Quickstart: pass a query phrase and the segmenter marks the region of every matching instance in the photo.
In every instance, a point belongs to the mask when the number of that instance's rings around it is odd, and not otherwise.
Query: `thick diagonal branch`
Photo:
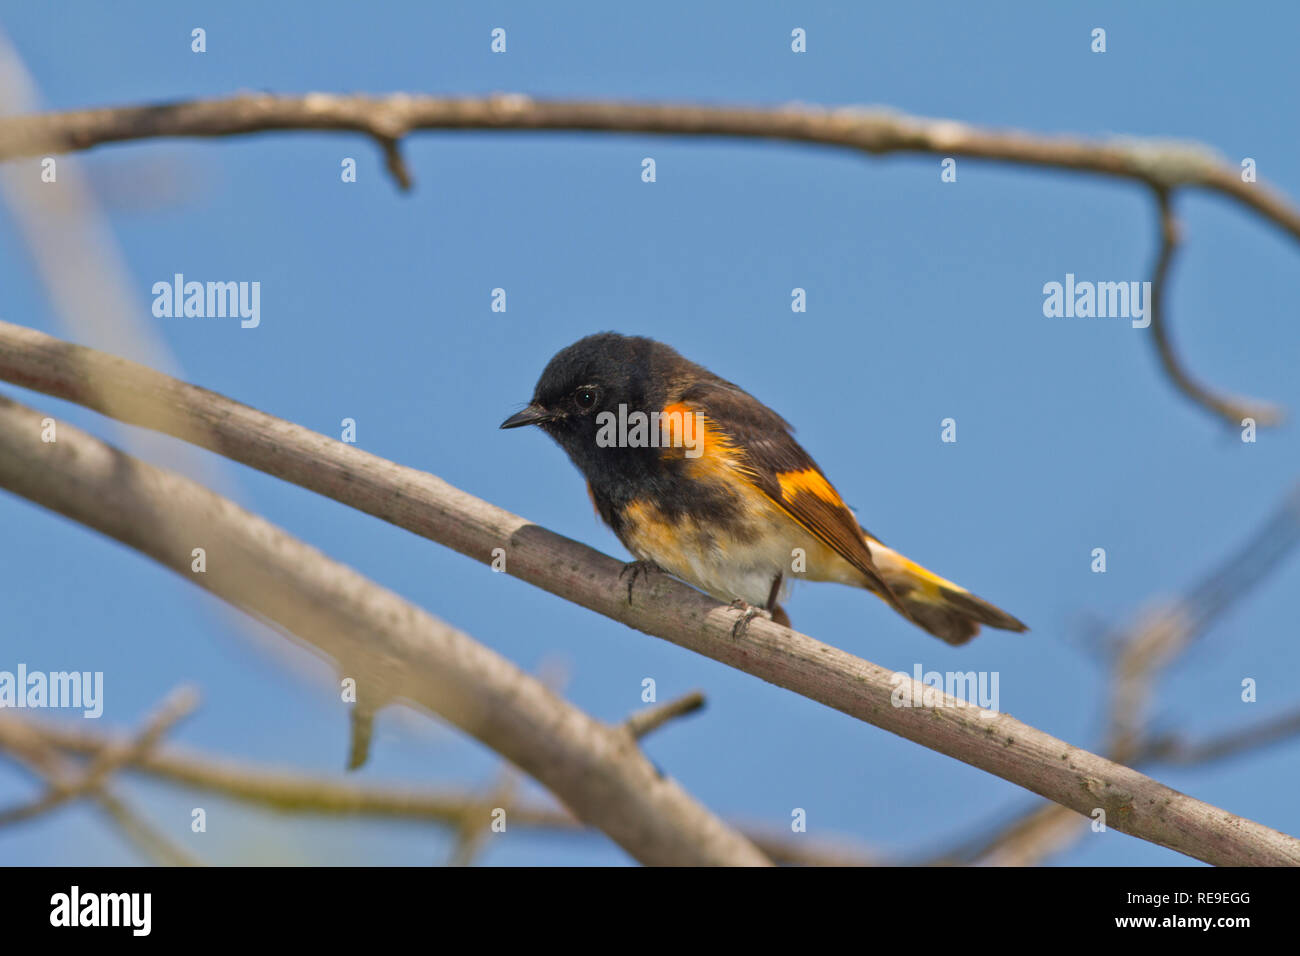
[[[225,600],[286,631],[330,657],[376,701],[408,700],[436,713],[488,745],[550,789],[577,817],[600,829],[640,861],[652,864],[764,864],[768,860],[748,841],[698,804],[647,760],[623,728],[606,726],[585,715],[508,661],[449,626],[226,499],[174,473],[152,467],[69,425],[59,424],[56,442],[42,442],[42,414],[0,397],[0,486],[119,540]],[[194,573],[190,548],[204,548],[206,571]]]
[[[218,395],[119,358],[57,340],[36,331],[0,322],[0,378],[98,409],[105,390],[130,392],[136,401],[111,404],[136,410],[132,423],[165,431],[180,417],[199,425],[178,427],[174,433],[202,442],[211,450],[420,534],[484,563],[493,562],[495,548],[505,548],[507,572],[599,613],[754,675],[989,772],[1085,815],[1104,808],[1111,827],[1212,863],[1233,865],[1300,864],[1300,841],[1172,790],[1133,770],[1070,745],[1004,714],[992,714],[943,694],[938,707],[897,707],[892,698],[897,683],[891,671],[759,617],[740,637],[731,633],[737,612],[664,575],[646,581],[629,601],[622,563],[466,493],[430,474],[407,468]],[[0,470],[26,485],[34,498],[42,489],[12,467],[4,469],[0,453]],[[92,369],[97,388],[87,391],[77,372]],[[108,519],[90,511],[77,518],[97,527]]]

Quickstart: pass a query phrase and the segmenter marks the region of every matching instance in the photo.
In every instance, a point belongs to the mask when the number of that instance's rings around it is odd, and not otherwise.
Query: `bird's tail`
[[[867,540],[874,563],[881,577],[901,603],[915,623],[946,642],[955,645],[964,644],[978,634],[981,624],[1004,630],[1023,632],[1028,628],[1019,620],[955,584],[942,578],[880,543],[867,533]]]

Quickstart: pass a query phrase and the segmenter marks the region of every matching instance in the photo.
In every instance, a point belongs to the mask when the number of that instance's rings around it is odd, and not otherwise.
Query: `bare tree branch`
[[[148,753],[175,723],[193,711],[197,703],[197,696],[191,689],[182,689],[168,698],[135,739],[126,746],[99,751],[85,771],[74,776],[52,776],[51,783],[45,794],[36,801],[0,813],[0,826],[27,819],[50,811],[81,796],[98,793],[112,774],[121,767]]]
[[[1294,708],[1278,716],[1258,721],[1245,727],[1199,741],[1188,741],[1175,737],[1161,737],[1150,741],[1140,756],[1140,762],[1182,766],[1202,765],[1249,753],[1300,736],[1300,708]]]
[[[518,783],[517,775],[509,765],[503,768],[495,787],[481,800],[476,803],[467,805],[457,826],[455,843],[447,866],[470,866],[483,849],[492,821],[492,815],[497,808],[504,810],[512,807]]]
[[[12,718],[0,719],[0,750],[5,750],[47,783],[46,793],[35,801],[0,812],[0,826],[20,822],[52,811],[80,797],[89,797],[113,821],[127,839],[148,859],[162,865],[175,866],[198,866],[198,861],[144,821],[128,804],[109,789],[107,780],[118,770],[149,755],[167,731],[195,708],[197,694],[184,688],[168,697],[135,738],[110,744],[97,750],[87,769],[77,770],[29,725]]]
[[[677,698],[639,711],[629,716],[624,722],[624,726],[634,738],[640,739],[667,723],[700,710],[705,706],[705,698],[702,692],[694,691]]]
[[[71,426],[60,423],[56,442],[41,441],[41,414],[0,397],[0,485],[135,548],[199,586],[299,638],[330,657],[375,701],[407,700],[433,711],[494,749],[545,785],[582,819],[601,829],[636,858],[649,864],[766,864],[762,854],[656,770],[622,729],[601,724],[565,702],[508,661],[435,618],[227,500],[178,475],[145,464]],[[193,572],[191,546],[206,549],[206,571]]]
[[[1180,241],[1180,231],[1172,210],[1169,189],[1157,187],[1154,191],[1159,211],[1159,252],[1153,274],[1150,304],[1150,328],[1162,367],[1175,386],[1194,402],[1212,411],[1230,425],[1241,426],[1245,418],[1253,418],[1257,425],[1276,425],[1284,418],[1279,406],[1250,399],[1217,393],[1197,381],[1187,372],[1173,347],[1168,326],[1166,302],[1170,267]]]
[[[468,813],[485,814],[489,809],[480,793],[465,789],[431,789],[343,780],[263,766],[169,746],[148,752],[121,769],[184,787],[214,792],[249,805],[283,813],[361,815],[425,821],[446,826],[458,827]],[[878,862],[878,856],[848,837],[821,838],[803,834],[795,838],[770,828],[740,826],[736,827],[774,862],[818,866],[868,866]],[[23,723],[21,734],[72,754],[93,756],[106,749],[122,746],[127,742],[115,735],[78,726],[0,716],[0,747],[19,732],[8,732],[4,722]],[[528,802],[510,802],[508,810],[510,827],[572,833],[595,833],[564,809]]]
[[[96,801],[127,838],[147,859],[164,866],[199,866],[203,863],[194,857],[146,821],[142,815],[131,808],[127,803],[110,791],[104,789],[94,797]]]
[[[216,792],[230,798],[278,812],[335,815],[361,815],[421,820],[451,825],[458,823],[466,806],[482,804],[481,795],[467,790],[439,790],[341,780],[247,763],[213,754],[196,752],[169,745],[141,756],[122,768],[193,789]],[[76,754],[92,756],[125,743],[118,735],[43,721],[23,721],[27,731],[53,747]],[[584,825],[567,810],[530,805],[513,808],[511,821],[521,825],[573,830]],[[0,715],[0,740],[12,740],[6,724],[20,722],[18,718]]]
[[[1282,561],[1300,542],[1300,486],[1295,486],[1246,542],[1185,591],[1181,598],[1149,608],[1117,638],[1107,642],[1113,654],[1105,753],[1113,760],[1138,767],[1150,762],[1181,763],[1207,762],[1266,746],[1300,731],[1300,714],[1269,721],[1193,746],[1168,737],[1153,738],[1148,729],[1147,709],[1159,675],[1186,652],[1232,604],[1242,599],[1280,565]],[[928,862],[964,863],[976,860],[992,865],[1029,866],[1061,851],[1079,838],[1084,823],[1060,806],[1037,806],[984,836],[966,841],[962,846]]]
[[[1202,144],[1155,139],[1120,138],[1104,141],[984,129],[951,120],[913,117],[889,109],[857,107],[823,108],[805,104],[766,108],[639,102],[538,100],[522,94],[500,94],[484,97],[445,97],[425,95],[347,96],[316,92],[300,96],[246,93],[224,98],[140,106],[108,107],[0,119],[0,160],[84,150],[109,143],[166,137],[219,137],[278,131],[349,131],[365,134],[382,143],[422,130],[554,130],[774,139],[850,148],[877,155],[899,152],[971,158],[1092,173],[1130,179],[1157,188],[1198,187],[1233,198],[1300,240],[1300,211],[1263,184],[1243,182],[1239,171]]]
[[[1215,864],[1300,864],[1300,840],[1183,795],[1137,772],[1070,745],[1004,714],[995,714],[942,694],[939,707],[896,707],[891,699],[897,682],[890,671],[759,617],[743,635],[732,635],[737,612],[662,574],[646,581],[634,600],[621,580],[622,563],[484,502],[426,473],[407,468],[218,395],[129,362],[0,321],[0,378],[98,409],[104,392],[127,391],[135,400],[114,406],[134,409],[132,423],[163,430],[182,419],[174,435],[211,443],[204,447],[430,538],[486,564],[496,548],[505,548],[507,572],[614,619],[767,680],[1013,782],[1087,816],[1102,807],[1112,827]],[[10,460],[0,453],[0,483],[38,501],[61,483],[28,437],[10,436]],[[67,504],[75,519],[136,541],[131,529],[84,502]],[[87,393],[77,372],[93,368],[97,387]]]
[[[494,821],[494,813],[498,808],[504,811],[508,808],[510,817],[514,816],[514,803],[519,780],[512,767],[506,765],[501,769],[495,787],[481,799],[465,803],[455,827],[455,842],[447,866],[470,866],[483,850],[486,838]],[[561,692],[565,683],[566,670],[555,661],[544,661],[539,670],[538,678],[557,693]]]
[[[482,97],[444,97],[398,93],[379,97],[311,93],[300,97],[247,93],[225,98],[139,106],[113,107],[0,118],[0,161],[89,149],[103,144],[163,137],[222,137],[278,131],[339,131],[365,134],[381,146],[387,170],[403,190],[411,187],[411,176],[398,151],[401,138],[417,130],[551,130],[772,139],[848,148],[872,154],[907,153],[966,158],[1106,175],[1151,186],[1161,205],[1162,250],[1153,289],[1164,299],[1164,274],[1175,244],[1166,200],[1174,189],[1199,188],[1231,198],[1300,240],[1300,210],[1265,184],[1243,181],[1240,171],[1202,144],[1155,139],[1119,138],[1101,141],[979,128],[951,120],[914,117],[881,108],[846,107],[830,109],[803,104],[765,108],[603,101],[547,101],[513,93]],[[1172,350],[1165,317],[1151,325],[1160,360],[1177,388],[1234,427],[1246,416],[1265,426],[1281,420],[1277,406],[1217,395],[1191,379]]]

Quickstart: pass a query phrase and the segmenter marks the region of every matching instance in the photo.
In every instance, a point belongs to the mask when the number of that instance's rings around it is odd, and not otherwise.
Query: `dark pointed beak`
[[[503,429],[515,428],[554,420],[556,416],[535,404],[530,404],[529,406],[506,419],[499,427]]]

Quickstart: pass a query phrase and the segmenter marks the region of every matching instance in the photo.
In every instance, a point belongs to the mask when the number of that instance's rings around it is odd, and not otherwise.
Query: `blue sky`
[[[622,547],[593,517],[579,475],[542,433],[498,431],[555,350],[594,330],[652,335],[749,390],[797,425],[799,438],[879,538],[1025,619],[1029,635],[988,632],[966,648],[947,648],[860,591],[810,583],[787,604],[798,629],[893,669],[998,671],[1002,710],[1080,746],[1098,745],[1107,683],[1089,637],[1211,570],[1266,517],[1297,477],[1297,433],[1289,423],[1248,444],[1177,394],[1158,371],[1148,333],[1119,320],[1044,318],[1041,286],[1065,277],[1144,280],[1156,253],[1152,199],[1134,184],[961,161],[956,184],[941,184],[935,157],[871,157],[789,144],[550,133],[418,133],[404,147],[417,189],[398,194],[371,143],[347,134],[302,133],[108,146],[76,158],[95,185],[125,259],[137,316],[168,348],[185,378],[329,435],[356,418],[359,444],[622,558]],[[1274,3],[1241,18],[1208,4],[548,5],[503,4],[64,4],[56,21],[43,6],[2,2],[0,21],[53,110],[265,91],[485,93],[747,103],[881,104],[914,114],[1043,132],[1188,138],[1257,162],[1262,179],[1300,198],[1300,135],[1291,123],[1297,9]],[[794,807],[807,809],[810,836],[846,834],[890,853],[937,849],[1035,802],[1024,790],[772,686],[607,620],[393,527],[243,468],[211,459],[237,500],[529,668],[561,667],[569,700],[608,721],[640,708],[641,679],[654,677],[661,700],[700,687],[709,708],[649,738],[647,753],[709,807],[730,818],[785,828]],[[106,729],[133,726],[178,682],[196,683],[205,703],[172,739],[215,754],[321,773],[342,772],[347,725],[328,671],[295,651],[271,650],[216,601],[123,547],[6,494],[0,496],[0,668],[104,670]],[[1208,383],[1300,409],[1295,243],[1225,199],[1190,193],[1176,200],[1186,235],[1169,295],[1173,333],[1189,368]],[[1294,612],[1300,565],[1294,558],[1228,614],[1162,685],[1153,712],[1163,728],[1203,735],[1278,713],[1295,702],[1300,650]],[[446,859],[448,836],[423,825],[274,816],[134,779],[121,786],[158,826],[208,861],[421,864]],[[430,719],[386,712],[362,780],[491,787],[500,765],[491,753]],[[1152,771],[1172,787],[1290,833],[1300,832],[1294,745],[1208,768]],[[76,806],[0,834],[0,862],[108,864],[137,859],[91,810]],[[179,272],[196,279],[260,281],[262,323],[152,318],[150,286]],[[56,316],[8,212],[0,212],[0,318],[85,342]],[[511,832],[488,841],[485,864],[620,864],[628,858],[605,839]],[[1060,861],[1083,865],[1180,864],[1187,858],[1113,832],[1087,835]],[[117,441],[117,426],[72,406],[3,385],[0,391]],[[0,763],[0,807],[33,793],[27,777]],[[208,809],[208,834],[188,833],[193,806]],[[340,161],[356,157],[359,182],[340,183]],[[808,53],[790,53],[791,28],[807,30]],[[489,32],[507,29],[508,53],[489,52]],[[790,312],[791,288],[807,289],[808,312]],[[189,51],[193,26],[207,30],[207,53]],[[1107,548],[1107,574],[1089,570],[1094,547]],[[1088,50],[1095,26],[1107,29],[1107,53]],[[957,419],[958,443],[939,441],[945,417]],[[508,312],[489,310],[494,287],[507,289]],[[1258,702],[1239,700],[1245,677],[1258,680]],[[640,181],[645,156],[656,159],[657,183]]]

